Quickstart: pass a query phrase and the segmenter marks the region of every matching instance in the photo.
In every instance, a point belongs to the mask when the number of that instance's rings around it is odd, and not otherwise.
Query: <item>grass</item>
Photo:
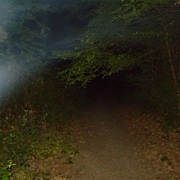
[[[56,174],[63,174],[68,164],[72,163],[73,156],[77,154],[78,150],[73,145],[70,129],[72,117],[78,112],[78,97],[76,88],[65,90],[62,83],[55,79],[53,75],[47,73],[34,79],[31,83],[25,84],[9,99],[5,106],[1,109],[0,116],[0,135],[1,139],[0,144],[1,149],[0,150],[0,180],[3,176],[3,173],[8,172],[7,180],[12,175],[11,179],[20,179],[47,178],[47,179]],[[13,166],[8,165],[11,162]],[[52,167],[46,167],[47,165]],[[50,170],[54,168],[55,170]],[[52,163],[56,162],[56,164]]]

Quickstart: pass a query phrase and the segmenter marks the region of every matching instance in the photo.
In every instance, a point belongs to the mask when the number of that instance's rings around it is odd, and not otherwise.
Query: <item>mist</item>
[[[21,85],[24,80],[28,80],[31,77],[41,72],[46,68],[50,67],[53,62],[54,64],[54,52],[59,52],[74,51],[79,46],[84,34],[88,30],[93,32],[96,28],[96,33],[101,33],[101,29],[107,28],[107,31],[110,31],[107,21],[98,28],[95,24],[91,23],[94,17],[93,9],[101,3],[96,0],[86,0],[88,1],[80,0],[43,0],[15,1],[11,0],[7,1],[3,0],[0,3],[0,65],[2,77],[1,78],[1,93],[0,97],[2,100],[6,91],[11,92],[14,86]],[[107,36],[106,34],[102,34],[102,39]],[[9,85],[2,84],[7,81]],[[13,68],[16,67],[15,74]],[[61,59],[57,60],[61,62]]]
[[[11,1],[1,0],[0,5],[0,106],[4,103],[17,87],[21,85],[31,77],[43,71],[45,67],[50,66],[52,60],[51,55],[52,51],[57,50],[72,50],[78,44],[78,40],[84,30],[83,29],[87,24],[88,17],[83,17],[80,15],[83,10],[78,9],[80,1],[68,0],[57,0],[21,1]],[[74,16],[71,20],[69,16],[73,13],[77,14],[79,17]],[[82,15],[84,16],[85,12],[83,12]]]

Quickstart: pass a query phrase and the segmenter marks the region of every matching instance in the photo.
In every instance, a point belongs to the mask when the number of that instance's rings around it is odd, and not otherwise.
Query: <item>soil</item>
[[[179,136],[175,133],[168,139],[160,126],[159,118],[152,114],[145,112],[143,112],[133,105],[121,103],[116,103],[116,96],[108,96],[101,94],[84,112],[82,116],[74,124],[74,133],[75,141],[80,153],[75,157],[73,159],[73,163],[66,174],[67,179],[78,180],[142,180],[165,179],[180,179],[180,174],[179,143],[177,140]]]

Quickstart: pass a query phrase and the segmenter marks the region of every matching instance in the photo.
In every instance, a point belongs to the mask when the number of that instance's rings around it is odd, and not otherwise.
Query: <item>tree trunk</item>
[[[179,75],[176,76],[176,73],[175,68],[173,62],[172,54],[170,48],[169,41],[167,40],[165,41],[168,55],[168,61],[170,65],[172,77],[173,82],[176,92],[176,98],[177,102],[176,104],[177,112],[177,116],[180,117],[180,91],[178,83],[178,77]],[[178,72],[179,74],[179,71]]]

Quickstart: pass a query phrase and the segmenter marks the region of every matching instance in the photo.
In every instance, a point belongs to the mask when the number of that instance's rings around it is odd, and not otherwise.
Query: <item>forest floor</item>
[[[151,180],[160,179],[165,180],[176,180],[180,179],[180,147],[179,134],[174,131],[168,133],[162,129],[161,118],[154,114],[143,110],[133,105],[121,103],[116,103],[117,101],[116,97],[101,95],[85,110],[83,114],[78,120],[74,122],[73,129],[76,145],[79,149],[80,154],[73,158],[73,163],[66,173],[66,178],[74,180]]]
[[[94,95],[90,99],[89,105],[81,108],[79,114],[63,125],[60,122],[68,113],[61,117],[62,111],[61,99],[55,88],[53,97],[49,101],[46,97],[47,103],[43,103],[48,105],[50,113],[48,117],[49,123],[42,121],[40,125],[42,130],[38,133],[35,141],[29,142],[31,154],[28,158],[26,164],[21,167],[15,166],[13,172],[13,176],[9,179],[14,180],[66,180],[157,180],[180,180],[180,133],[179,129],[175,129],[167,130],[163,125],[163,120],[159,115],[136,103],[128,97],[128,91],[123,95],[118,96],[116,92],[109,91],[100,90]],[[24,146],[24,141],[18,146],[18,150],[21,156],[22,146],[26,151],[29,146]],[[11,148],[17,145],[10,142]],[[28,115],[32,115],[31,110]]]

